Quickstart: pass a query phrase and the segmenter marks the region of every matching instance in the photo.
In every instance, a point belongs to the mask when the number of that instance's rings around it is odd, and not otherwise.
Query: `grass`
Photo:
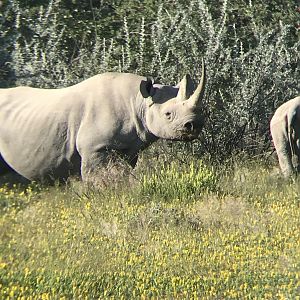
[[[75,181],[66,186],[43,187],[33,184],[21,187],[10,187],[3,185],[0,189],[0,299],[51,299],[55,298],[76,299],[82,298],[93,299],[194,299],[300,299],[300,215],[299,180],[284,181],[272,173],[271,169],[261,164],[244,162],[244,167],[232,166],[216,170],[195,159],[185,164],[176,160],[171,165],[159,161],[145,167],[140,165],[133,179],[96,189]]]

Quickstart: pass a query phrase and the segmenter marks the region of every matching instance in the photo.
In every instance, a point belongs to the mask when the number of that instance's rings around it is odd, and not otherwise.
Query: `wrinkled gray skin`
[[[30,180],[40,180],[45,181],[57,179],[65,180],[70,174],[81,174],[82,180],[88,180],[97,175],[97,168],[105,166],[108,162],[109,152],[116,152],[134,167],[136,163],[139,152],[147,147],[159,138],[174,140],[191,140],[198,137],[204,122],[202,98],[203,94],[205,77],[203,64],[201,82],[195,90],[192,81],[187,74],[177,87],[153,84],[151,80],[141,76],[125,73],[108,73],[97,75],[71,87],[59,89],[42,89],[26,87],[20,87],[5,89],[0,89],[0,175],[13,170]]]
[[[271,133],[278,158],[280,167],[282,172],[285,177],[288,177],[300,171],[300,96],[288,101],[280,106],[276,111],[270,122],[270,127]]]

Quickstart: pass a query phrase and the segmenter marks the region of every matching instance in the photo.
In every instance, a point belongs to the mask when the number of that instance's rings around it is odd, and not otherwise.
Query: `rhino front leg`
[[[92,153],[89,153],[82,155],[81,168],[81,176],[83,181],[92,183],[97,185],[110,182],[115,182],[124,179],[130,173],[131,169],[135,164],[137,158],[130,161],[125,160],[119,153],[112,151],[104,150]]]
[[[90,153],[85,153],[81,155],[81,177],[83,181],[88,182],[95,182],[98,180],[100,180],[99,176],[101,176],[101,171],[105,166],[107,159],[107,154],[104,150],[100,152]]]

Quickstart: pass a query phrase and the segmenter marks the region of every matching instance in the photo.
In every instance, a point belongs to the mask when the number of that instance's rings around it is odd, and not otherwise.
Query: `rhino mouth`
[[[191,134],[185,135],[182,136],[182,140],[187,141],[191,141],[198,138],[199,137],[199,133],[195,134]]]
[[[195,139],[199,138],[200,132],[196,131],[198,132],[189,133],[185,132],[180,132],[179,136],[175,137],[174,140],[177,141],[191,141]]]

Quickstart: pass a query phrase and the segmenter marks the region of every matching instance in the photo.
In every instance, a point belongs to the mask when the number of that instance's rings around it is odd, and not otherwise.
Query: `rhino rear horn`
[[[148,76],[146,80],[142,80],[140,84],[140,91],[143,97],[143,98],[147,98],[153,96],[153,85],[154,81],[151,77],[150,79]]]
[[[206,78],[205,68],[204,59],[202,59],[202,73],[200,82],[198,86],[191,97],[190,97],[189,101],[190,101],[192,105],[197,106],[200,104],[203,97],[205,88]]]
[[[177,99],[180,101],[184,101],[188,99],[191,95],[194,90],[194,84],[189,74],[186,74],[177,86],[179,87],[179,92],[178,90]]]

